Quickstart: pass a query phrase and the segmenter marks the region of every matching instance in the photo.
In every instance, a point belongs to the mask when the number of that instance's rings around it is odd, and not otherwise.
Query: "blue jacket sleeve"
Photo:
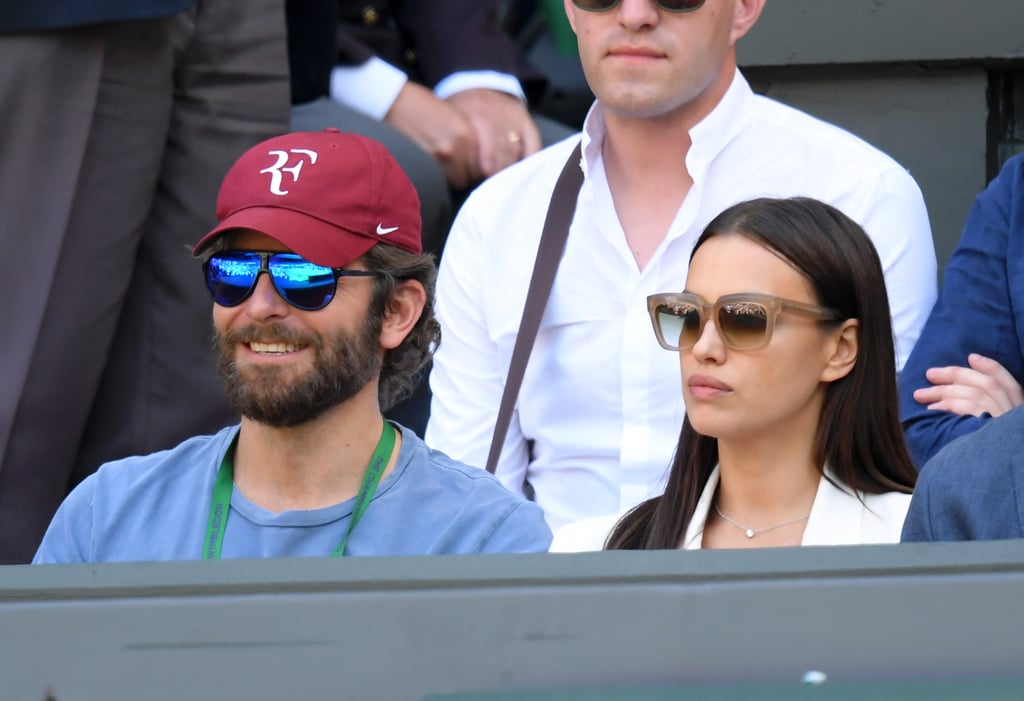
[[[968,353],[975,352],[998,360],[1020,383],[1024,377],[1024,348],[1021,343],[1024,326],[1024,154],[1009,160],[995,180],[978,196],[966,222],[961,241],[948,262],[938,300],[900,376],[899,387],[901,416],[909,449],[916,464],[922,465],[944,446],[957,437],[976,430],[985,424],[987,417],[961,416],[948,412],[931,410],[914,400],[912,391],[929,385],[924,373],[928,368],[955,365],[966,366]]]

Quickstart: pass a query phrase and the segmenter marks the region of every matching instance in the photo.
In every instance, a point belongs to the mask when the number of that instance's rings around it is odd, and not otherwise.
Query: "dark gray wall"
[[[757,90],[845,127],[888,152],[909,169],[922,188],[929,210],[941,270],[960,237],[964,219],[976,193],[985,187],[1001,161],[1021,148],[1020,89],[1024,59],[1024,4],[1015,0],[974,0],[965,3],[946,0],[769,0],[760,21],[739,46],[739,62]]]

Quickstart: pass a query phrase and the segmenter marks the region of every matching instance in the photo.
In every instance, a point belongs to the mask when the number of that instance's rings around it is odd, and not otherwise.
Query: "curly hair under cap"
[[[385,352],[379,377],[379,402],[382,410],[386,411],[413,393],[441,340],[440,326],[434,314],[434,294],[436,267],[433,256],[429,254],[414,254],[389,245],[377,244],[360,259],[367,269],[382,272],[386,276],[375,279],[370,314],[377,324],[382,322],[387,306],[400,282],[407,280],[416,280],[423,286],[426,296],[424,307],[419,319],[400,345]]]

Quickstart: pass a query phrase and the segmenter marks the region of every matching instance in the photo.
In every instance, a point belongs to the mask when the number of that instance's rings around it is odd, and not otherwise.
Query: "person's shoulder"
[[[403,493],[418,509],[427,508],[433,518],[444,520],[443,530],[449,532],[450,542],[442,552],[538,552],[547,550],[551,537],[543,512],[536,504],[509,490],[493,475],[483,469],[465,464],[429,447],[411,431],[403,427],[403,437],[401,473],[396,482],[396,493]]]
[[[960,437],[941,450],[932,460],[939,462],[958,460],[964,457],[976,456],[980,458],[990,458],[996,456],[1008,456],[1019,452],[1024,431],[1024,407],[1018,407],[1008,412],[990,420],[978,430]]]
[[[989,421],[980,429],[962,436],[948,444],[922,466],[916,487],[914,503],[911,509],[904,540],[985,540],[1022,537],[1021,524],[1024,517],[1024,506],[1019,497],[1019,485],[1024,484],[1024,460],[1021,448],[1021,437],[1024,433],[1024,406]]]
[[[752,104],[753,118],[750,123],[757,127],[769,128],[777,139],[786,134],[813,150],[817,158],[840,158],[847,162],[853,161],[867,168],[892,172],[910,177],[905,168],[891,156],[862,138],[839,126],[767,96],[754,94]]]
[[[991,468],[1007,463],[1021,451],[1024,434],[1024,405],[989,421],[978,430],[959,437],[941,449],[921,469],[921,479],[926,478],[932,482],[969,479],[976,480],[993,472]],[[982,465],[989,469],[979,469]]]
[[[167,544],[190,527],[182,515],[199,504],[194,491],[213,481],[212,474],[237,427],[229,427],[215,435],[190,438],[174,448],[145,455],[128,457],[106,463],[76,486],[62,503],[48,529],[36,557],[36,562],[114,561],[118,560],[167,559]],[[202,470],[208,472],[205,480],[200,478]]]
[[[1002,165],[1000,169],[999,176],[1005,176],[1013,179],[1018,182],[1024,180],[1024,153],[1018,153],[1008,158]]]
[[[892,544],[900,542],[901,534],[912,500],[912,494],[894,491],[876,494],[861,494],[860,498],[863,505],[861,528],[859,542],[863,544]]]
[[[464,498],[475,507],[481,507],[493,513],[500,513],[517,509],[536,510],[538,514],[543,514],[538,506],[506,488],[499,479],[485,469],[458,461],[441,451],[429,447],[409,429],[403,429],[403,439],[407,444],[410,451],[410,458],[406,468],[407,473],[420,484],[420,488],[438,490],[441,496],[453,498],[455,504]]]
[[[143,487],[160,488],[168,482],[182,479],[187,473],[208,470],[215,460],[221,456],[237,430],[237,426],[229,426],[214,434],[190,437],[174,447],[148,454],[123,458],[103,464],[90,479],[95,481],[94,489],[105,491],[110,490],[127,491]]]
[[[1019,195],[1024,189],[1024,152],[1008,158],[1002,165],[999,172],[986,189],[990,192],[994,190],[1003,193],[1013,193]]]
[[[898,543],[904,522],[912,500],[912,494],[899,491],[871,493],[858,490],[844,483],[830,468],[826,467],[808,526],[809,531],[813,522],[816,528],[815,538],[809,541],[805,535],[805,544],[822,545],[838,545]]]
[[[869,512],[875,515],[879,520],[896,523],[901,525],[905,517],[912,499],[912,494],[902,492],[893,491],[876,494],[862,494],[862,499]],[[898,539],[898,528],[897,530],[897,541]]]
[[[403,451],[408,450],[410,454],[409,467],[422,473],[416,477],[426,479],[437,486],[460,493],[477,492],[492,493],[499,498],[518,502],[520,498],[505,488],[496,477],[481,467],[472,466],[452,458],[442,451],[431,448],[411,430],[403,427]]]

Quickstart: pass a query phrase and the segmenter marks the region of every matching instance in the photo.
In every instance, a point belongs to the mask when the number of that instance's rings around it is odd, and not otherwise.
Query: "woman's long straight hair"
[[[815,439],[814,460],[822,473],[826,464],[840,483],[861,493],[912,492],[917,473],[907,451],[898,417],[895,352],[883,270],[875,248],[862,228],[834,207],[810,198],[771,199],[763,198],[740,203],[727,209],[709,223],[695,245],[694,253],[711,237],[733,233],[746,237],[779,255],[810,282],[819,305],[838,311],[843,319],[859,319],[857,356],[853,369],[844,377],[828,384]],[[680,545],[700,497],[718,459],[718,439],[698,433],[686,417],[682,427],[664,494],[643,502],[621,518],[608,538],[606,549],[674,549]]]

